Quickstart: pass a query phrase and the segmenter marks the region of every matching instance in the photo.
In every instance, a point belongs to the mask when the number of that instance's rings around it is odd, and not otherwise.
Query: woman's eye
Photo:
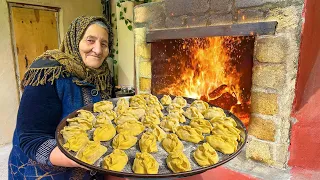
[[[87,38],[87,42],[92,43],[94,43],[94,40],[88,39]]]
[[[102,44],[102,47],[108,47],[108,45],[106,44]]]

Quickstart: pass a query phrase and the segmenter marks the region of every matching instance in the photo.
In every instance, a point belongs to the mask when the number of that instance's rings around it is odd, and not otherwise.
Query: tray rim
[[[94,172],[94,171],[114,176],[121,177],[145,178],[158,178],[179,177],[183,177],[190,176],[202,173],[206,171],[220,166],[228,162],[233,159],[240,154],[246,143],[248,138],[248,134],[247,129],[240,119],[234,115],[234,114],[227,110],[223,109],[225,113],[235,119],[237,125],[241,127],[244,133],[244,139],[242,145],[238,148],[236,152],[232,153],[229,157],[213,165],[189,171],[177,173],[155,174],[141,174],[122,172],[115,171],[109,170],[83,162],[76,158],[72,155],[65,149],[63,147],[59,140],[59,139],[63,139],[62,135],[60,132],[66,124],[66,120],[76,115],[78,110],[83,109],[92,111],[94,102],[87,105],[79,108],[74,111],[62,119],[56,129],[55,136],[57,143],[58,148],[60,149],[62,153],[72,160],[81,165],[89,169]],[[117,102],[118,99],[123,98],[129,99],[134,96],[123,96],[125,97],[111,98],[106,100],[108,101]],[[182,97],[187,100],[188,103],[197,99],[190,98],[186,97]],[[155,95],[159,99],[164,95]],[[177,96],[170,95],[172,99]],[[218,107],[216,106],[210,104],[211,107]]]

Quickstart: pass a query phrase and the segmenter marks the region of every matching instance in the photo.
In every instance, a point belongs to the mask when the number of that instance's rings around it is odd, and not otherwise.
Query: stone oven
[[[161,88],[156,88],[160,82],[156,72],[164,72],[165,66],[157,70],[151,65],[162,66],[168,62],[159,63],[154,61],[158,51],[163,50],[165,46],[160,44],[170,43],[170,41],[195,37],[235,37],[248,38],[252,45],[251,58],[250,50],[246,53],[251,62],[247,62],[250,74],[246,76],[250,85],[250,107],[248,113],[250,117],[246,122],[249,134],[249,138],[245,150],[235,159],[226,164],[227,167],[243,172],[255,170],[269,172],[268,167],[275,167],[279,169],[286,169],[289,155],[288,149],[289,145],[290,129],[291,120],[290,115],[294,97],[299,51],[303,4],[303,0],[166,0],[158,2],[145,4],[134,7],[134,28],[136,87],[137,93],[161,92]],[[242,49],[243,45],[237,48]]]

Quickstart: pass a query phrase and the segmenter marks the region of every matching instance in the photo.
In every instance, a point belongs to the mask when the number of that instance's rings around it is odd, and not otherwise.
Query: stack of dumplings
[[[240,132],[234,119],[226,116],[223,109],[216,107],[210,107],[208,103],[201,100],[195,100],[190,104],[187,103],[186,99],[180,96],[173,98],[169,95],[165,95],[160,99],[151,94],[142,94],[133,96],[129,99],[121,98],[115,103],[106,100],[94,103],[92,111],[84,110],[78,110],[75,117],[67,119],[67,125],[59,132],[62,134],[64,143],[63,147],[78,159],[88,164],[98,166],[108,170],[120,172],[124,171],[127,172],[129,166],[135,174],[158,174],[160,159],[154,157],[159,157],[157,153],[166,153],[165,161],[166,165],[160,168],[166,168],[170,170],[174,173],[179,173],[192,170],[192,163],[201,167],[205,167],[213,165],[219,162],[219,158],[218,153],[231,154],[237,151],[238,143],[241,139]],[[194,147],[193,151],[185,150],[191,147]],[[134,150],[134,158],[131,153]]]

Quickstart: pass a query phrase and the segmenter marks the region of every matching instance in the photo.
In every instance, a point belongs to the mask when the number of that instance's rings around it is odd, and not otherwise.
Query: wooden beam
[[[146,42],[153,42],[164,39],[179,39],[199,37],[225,36],[239,36],[262,35],[274,35],[276,30],[277,22],[275,21],[271,21],[269,22],[246,23],[242,24],[225,25],[213,26],[201,27],[187,28],[171,29],[151,30],[147,31],[146,38]]]

